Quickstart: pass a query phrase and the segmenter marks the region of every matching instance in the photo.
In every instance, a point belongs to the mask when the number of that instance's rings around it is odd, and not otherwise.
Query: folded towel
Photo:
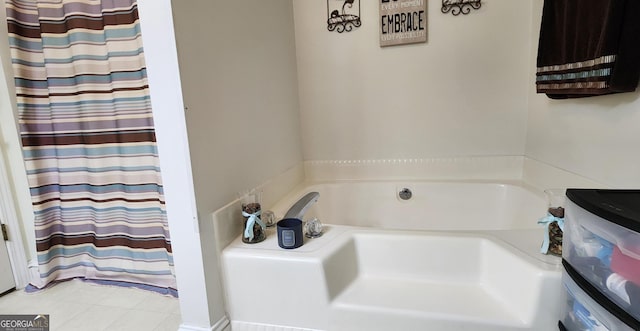
[[[640,76],[640,0],[545,0],[543,10],[537,61],[536,87],[538,93],[545,93],[551,98],[557,99],[583,97],[634,91],[637,87]]]
[[[628,252],[621,250],[619,246],[614,246],[612,255],[610,268],[614,272],[625,278],[636,285],[640,286],[640,259],[637,259],[637,256],[625,254]]]

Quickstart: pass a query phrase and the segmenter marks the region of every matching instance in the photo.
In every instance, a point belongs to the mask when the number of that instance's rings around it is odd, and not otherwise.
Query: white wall
[[[292,0],[270,0],[220,1],[198,0],[194,1],[173,1],[176,35],[186,112],[198,210],[201,215],[208,214],[237,198],[237,193],[253,188],[297,165],[302,162],[298,108],[298,98]]]
[[[14,195],[13,199],[16,203],[17,214],[20,219],[22,237],[27,260],[36,259],[34,217],[30,194],[22,154],[22,150],[17,123],[18,119],[16,104],[15,87],[13,81],[13,72],[11,58],[7,35],[6,14],[5,10],[0,10],[0,64],[0,152],[7,162],[11,188]]]
[[[527,156],[541,162],[588,178],[614,188],[640,188],[640,154],[637,149],[640,144],[640,92],[577,99],[551,100],[543,94],[535,94],[535,64],[538,38],[542,9],[542,1],[534,1],[533,19],[530,40],[532,44],[530,63],[531,72],[528,79],[529,101],[528,131],[526,149]]]
[[[349,33],[328,32],[326,24],[326,1],[294,0],[295,27],[298,63],[300,103],[304,160],[415,158],[481,155],[524,155],[527,108],[531,14],[531,1],[495,0],[482,1],[482,8],[467,15],[454,16],[440,13],[441,0],[428,0],[428,43],[384,48],[379,47],[378,1],[361,0],[363,22],[361,27]]]
[[[175,43],[170,0],[139,0],[138,2],[145,54],[158,147],[169,225],[171,236],[182,318],[181,330],[219,330],[214,325],[226,320],[221,302],[221,290],[217,272],[205,272],[211,265],[218,266],[214,254],[203,251],[201,242],[210,240],[202,234],[197,213],[186,128],[176,47]]]
[[[239,193],[256,187],[302,164],[293,14],[291,0],[210,1],[206,0],[188,1],[172,1],[173,12],[191,160],[198,214],[200,218],[201,251],[206,260],[205,268],[210,313],[214,321],[224,314],[222,289],[220,285],[216,238],[220,238],[209,215],[238,197]],[[236,228],[237,224],[217,224],[218,228]]]

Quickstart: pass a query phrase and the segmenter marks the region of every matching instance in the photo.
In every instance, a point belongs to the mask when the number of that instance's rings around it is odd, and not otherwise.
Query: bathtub
[[[315,216],[325,224],[325,233],[319,238],[306,238],[302,247],[292,250],[278,248],[275,228],[268,228],[266,241],[251,245],[243,244],[239,236],[222,251],[221,258],[228,312],[233,330],[307,331],[312,330],[368,330],[472,330],[477,331],[554,330],[559,318],[560,266],[558,258],[542,255],[538,252],[543,231],[535,222],[545,214],[546,202],[543,195],[517,183],[356,181],[312,183],[301,186],[270,207],[280,217],[304,194],[314,191],[320,192],[320,199],[305,215],[305,221]],[[399,192],[411,190],[411,199],[401,199]]]

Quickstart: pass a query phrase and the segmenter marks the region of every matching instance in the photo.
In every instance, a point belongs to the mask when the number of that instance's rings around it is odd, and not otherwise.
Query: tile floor
[[[143,290],[110,286],[104,286],[83,282],[79,280],[71,280],[36,293],[26,293],[20,290],[0,297],[0,314],[50,314],[50,331],[63,331],[86,330],[97,331],[103,330],[144,331],[177,330],[181,321],[178,299]]]

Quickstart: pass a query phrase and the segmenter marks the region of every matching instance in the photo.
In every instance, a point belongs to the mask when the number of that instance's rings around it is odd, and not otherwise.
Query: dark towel
[[[636,316],[640,316],[640,286],[629,281],[625,285],[625,289],[630,298],[631,304],[629,308],[631,314]]]
[[[551,98],[557,99],[583,97],[635,91],[640,77],[640,0],[545,0],[540,32],[537,62],[536,87],[538,93],[545,93]]]

